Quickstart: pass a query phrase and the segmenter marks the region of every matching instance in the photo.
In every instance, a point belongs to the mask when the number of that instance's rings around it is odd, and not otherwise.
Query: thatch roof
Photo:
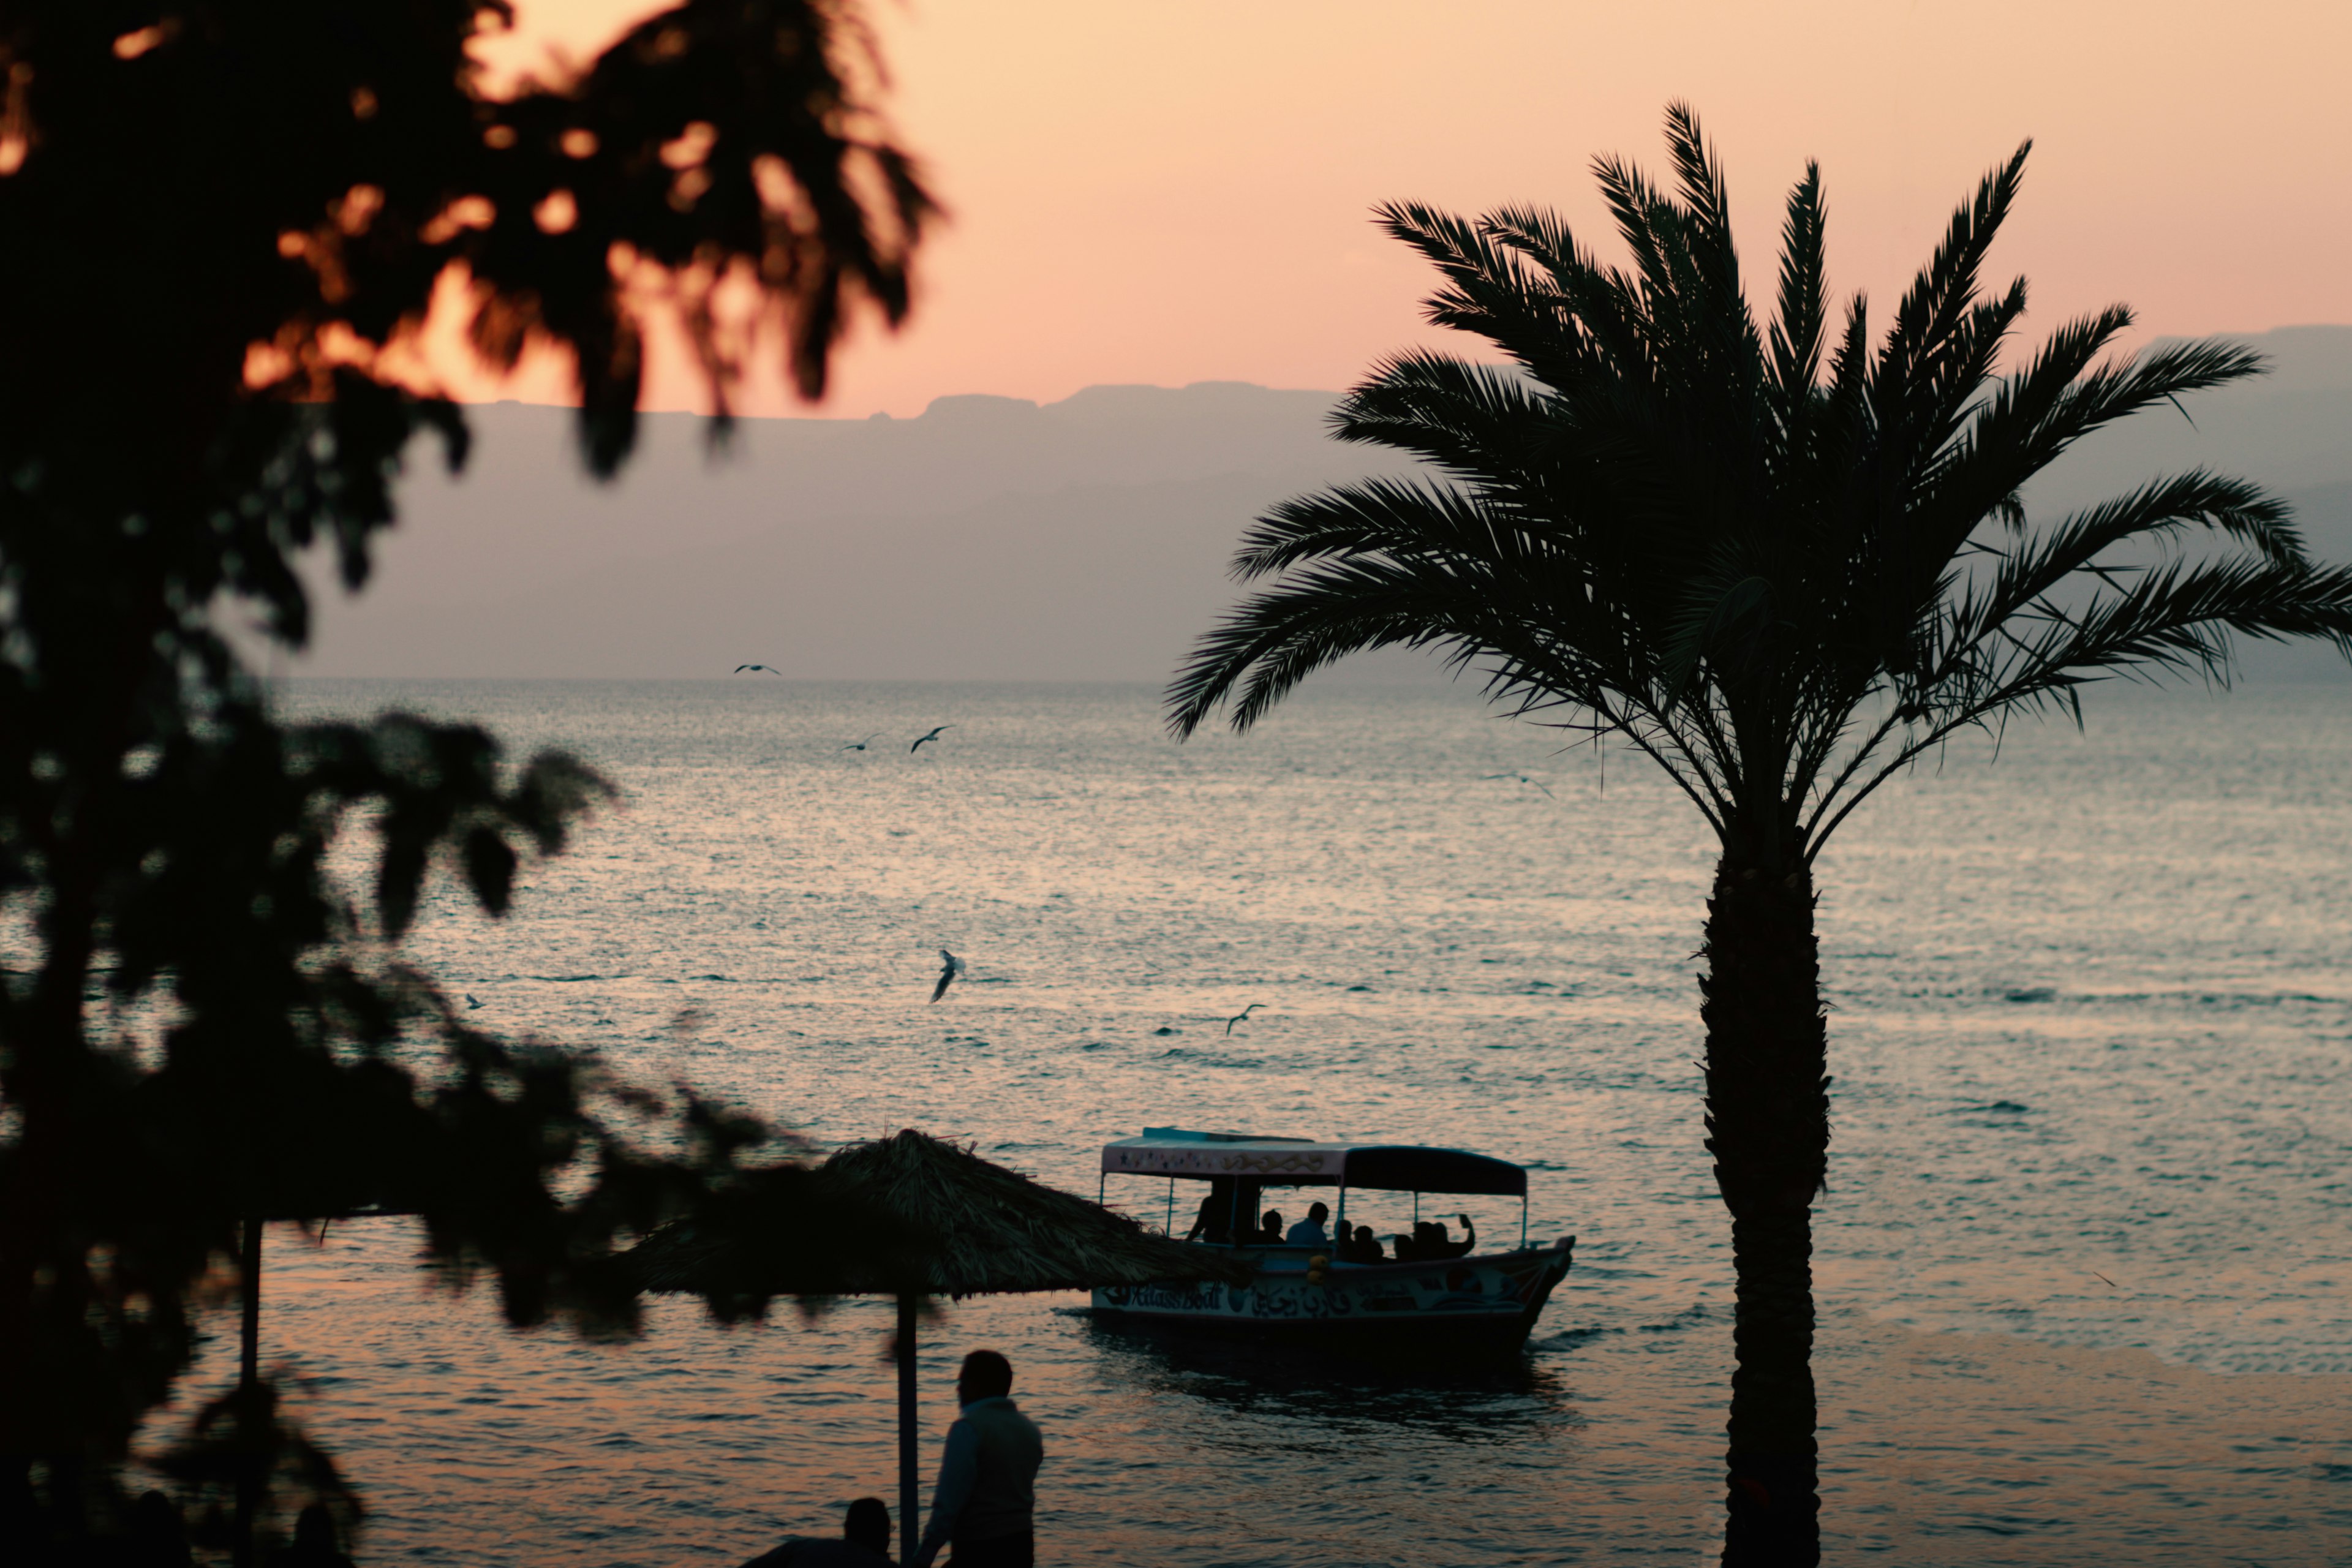
[[[646,1289],[660,1291],[826,1295],[919,1291],[948,1296],[1071,1289],[1172,1279],[1246,1279],[1246,1270],[1224,1257],[1158,1236],[1095,1203],[1054,1189],[912,1129],[893,1138],[844,1147],[814,1173],[813,1192],[895,1222],[908,1239],[870,1258],[778,1256],[753,1237],[699,1236],[688,1221],[659,1231],[628,1254]]]

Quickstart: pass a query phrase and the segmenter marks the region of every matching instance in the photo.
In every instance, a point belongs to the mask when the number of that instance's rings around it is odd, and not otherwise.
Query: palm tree
[[[1350,652],[1392,644],[1440,649],[1518,715],[1627,740],[1664,769],[1716,831],[1721,848],[1705,926],[1706,1143],[1731,1221],[1737,1285],[1725,1562],[1818,1562],[1810,1207],[1825,1183],[1830,1081],[1817,959],[1813,860],[1859,804],[1926,750],[2025,710],[2079,715],[2082,685],[2113,674],[2228,676],[2233,637],[2324,636],[2352,655],[2352,571],[2310,564],[2283,506],[2252,484],[2197,468],[2053,520],[2030,516],[2022,487],[2079,438],[2121,417],[2260,371],[2258,355],[2211,341],[2110,356],[2132,317],[2119,307],[2063,325],[2013,374],[1995,375],[1997,352],[2027,308],[2023,280],[1990,293],[1979,282],[1988,249],[2019,191],[2026,147],[1982,179],[1874,347],[1860,297],[1833,334],[1824,275],[1822,186],[1812,165],[1789,197],[1773,323],[1760,329],[1744,297],[1720,168],[1690,110],[1668,110],[1674,194],[1616,157],[1594,164],[1631,268],[1602,266],[1551,212],[1512,206],[1470,221],[1416,205],[1381,207],[1381,222],[1444,274],[1427,317],[1495,344],[1506,366],[1415,351],[1387,358],[1334,414],[1339,437],[1412,453],[1433,473],[1338,487],[1280,505],[1244,538],[1235,575],[1271,581],[1203,638],[1170,689],[1171,729],[1187,736],[1221,707],[1245,729],[1311,672]]]

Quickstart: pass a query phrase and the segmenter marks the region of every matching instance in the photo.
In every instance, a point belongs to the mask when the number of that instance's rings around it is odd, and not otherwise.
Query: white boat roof
[[[1162,1127],[1145,1129],[1141,1136],[1115,1141],[1102,1149],[1101,1170],[1106,1173],[1199,1180],[1254,1180],[1263,1184],[1329,1184],[1388,1190],[1525,1196],[1526,1173],[1522,1166],[1461,1150],[1424,1146],[1363,1143]]]

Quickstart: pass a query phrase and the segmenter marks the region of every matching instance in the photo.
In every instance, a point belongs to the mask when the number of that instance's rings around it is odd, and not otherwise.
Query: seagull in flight
[[[1239,1014],[1225,1020],[1224,1033],[1226,1037],[1230,1036],[1234,1026],[1246,1021],[1252,1012],[1265,1005],[1265,1004],[1250,1004]]]
[[[1557,798],[1553,792],[1539,781],[1522,773],[1506,773],[1484,776],[1490,780],[1514,779],[1520,783],[1533,786],[1546,795],[1548,798]]]
[[[762,671],[782,675],[782,671],[771,666],[758,663],[751,663],[738,666],[733,673],[742,673],[748,671]]]
[[[951,723],[937,726],[928,733],[916,740],[910,747],[910,754],[919,750],[922,744],[936,741],[946,729],[958,727]]]
[[[857,742],[845,744],[839,749],[844,752],[850,751],[863,752],[867,750],[869,742],[881,732],[877,731]]]
[[[952,982],[966,971],[967,963],[942,946],[939,951],[943,961],[943,966],[939,975],[930,1001],[935,1004],[945,994]]]
[[[485,1005],[470,993],[463,994],[468,1010],[477,1010]]]

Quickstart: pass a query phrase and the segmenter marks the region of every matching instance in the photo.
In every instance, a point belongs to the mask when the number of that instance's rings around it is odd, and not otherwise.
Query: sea
[[[1064,1189],[1095,1195],[1102,1144],[1154,1124],[1465,1147],[1528,1166],[1533,1237],[1576,1236],[1575,1266],[1517,1360],[1430,1378],[1291,1350],[1139,1335],[1092,1320],[1075,1293],[946,1301],[919,1332],[925,1468],[934,1464],[964,1350],[1003,1350],[1048,1447],[1038,1491],[1041,1563],[1237,1567],[1708,1563],[1719,1550],[1730,1300],[1727,1219],[1704,1157],[1696,972],[1713,845],[1696,812],[1638,753],[1496,713],[1471,684],[1309,685],[1253,731],[1169,738],[1153,688],[1121,685],[805,683],[758,674],[687,682],[282,682],[291,718],[404,710],[487,724],[518,757],[557,747],[590,762],[619,790],[563,856],[531,866],[502,921],[439,887],[408,947],[487,1027],[585,1051],[645,1084],[687,1083],[829,1147],[917,1127]],[[1824,1543],[1831,1563],[2344,1564],[2352,1550],[2352,681],[2218,690],[2096,687],[2074,722],[2028,718],[1925,759],[1864,805],[1822,854],[1817,874],[1833,1086],[1830,1185],[1816,1207]],[[261,1352],[367,1501],[361,1563],[735,1565],[793,1534],[833,1535],[849,1499],[897,1496],[889,1307],[861,1300],[722,1328],[691,1299],[658,1298],[634,1342],[505,1329],[488,1289],[452,1293],[420,1272],[412,1222],[385,1217],[270,1237]],[[153,1438],[234,1373],[228,1321]],[[1112,1177],[1108,1202],[1160,1224],[1168,1184]],[[1517,1237],[1516,1205],[1465,1201],[1485,1237]],[[933,1003],[942,946],[969,971]]]

